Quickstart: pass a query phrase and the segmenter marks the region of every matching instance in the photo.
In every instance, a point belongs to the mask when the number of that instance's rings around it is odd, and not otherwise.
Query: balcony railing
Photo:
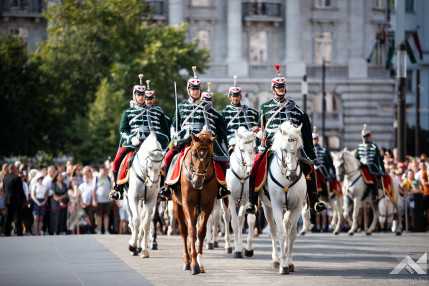
[[[243,19],[247,21],[267,21],[278,22],[283,20],[282,17],[283,13],[282,12],[282,7],[281,3],[263,2],[245,2],[242,4],[243,10]]]

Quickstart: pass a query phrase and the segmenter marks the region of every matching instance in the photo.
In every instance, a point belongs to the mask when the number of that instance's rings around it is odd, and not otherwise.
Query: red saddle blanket
[[[363,179],[366,184],[374,184],[374,183],[376,180],[375,176],[370,173],[368,167],[364,165],[361,168],[361,172]]]
[[[386,196],[392,201],[393,201],[397,198],[395,198],[395,194],[393,191],[393,183],[392,178],[388,175],[384,175],[382,178],[383,189]]]
[[[267,173],[269,156],[270,152],[267,152],[263,153],[258,153],[255,158],[253,167],[251,173],[251,177],[255,177],[255,191],[258,192],[264,185],[267,177]]]
[[[134,151],[130,152],[123,158],[123,159],[120,165],[120,167],[118,173],[117,184],[120,185],[124,184],[128,182],[128,171],[135,153]]]
[[[179,181],[181,173],[183,161],[190,148],[191,147],[187,147],[181,151],[178,156],[177,159],[173,159],[172,165],[169,170],[166,178],[165,183],[166,184],[171,186],[174,185]],[[224,186],[226,186],[225,177],[225,169],[222,163],[213,160],[215,174],[217,179],[218,183]]]
[[[335,193],[337,196],[341,196],[343,195],[342,191],[342,187],[340,182],[338,180],[334,180],[330,182],[330,187],[331,191]]]
[[[323,185],[327,183],[326,182],[325,178],[322,173],[321,173],[319,169],[315,169],[316,178],[316,182],[317,192],[321,192],[323,189]]]
[[[327,184],[326,183],[325,177],[322,174],[318,169],[315,169],[316,179],[317,192],[321,192],[323,184]],[[337,196],[341,196],[342,195],[342,191],[341,184],[338,180],[333,180],[329,182],[330,191],[334,192]]]

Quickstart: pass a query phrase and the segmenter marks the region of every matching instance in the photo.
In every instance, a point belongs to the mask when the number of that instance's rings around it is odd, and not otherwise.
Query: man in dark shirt
[[[22,222],[23,209],[26,203],[26,198],[23,187],[23,184],[20,177],[18,175],[18,171],[16,166],[12,164],[9,168],[9,174],[4,177],[3,182],[5,194],[5,201],[7,210],[5,228],[5,236],[10,236],[12,228],[11,225],[14,221],[15,228],[18,236],[23,235]]]

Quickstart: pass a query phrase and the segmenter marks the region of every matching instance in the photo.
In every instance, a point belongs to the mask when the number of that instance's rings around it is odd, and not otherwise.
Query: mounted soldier
[[[339,191],[337,188],[340,186],[337,181],[336,177],[336,173],[331,154],[328,148],[322,146],[319,141],[319,135],[315,126],[314,125],[312,136],[315,154],[316,157],[314,161],[317,185],[317,190],[318,194],[323,196],[329,199],[328,191]]]
[[[378,189],[383,187],[381,181],[383,176],[385,176],[384,162],[379,149],[377,145],[372,141],[372,134],[365,123],[361,132],[363,143],[359,144],[357,148],[355,153],[355,157],[360,161],[365,181],[365,182],[370,189],[375,199],[378,194]]]
[[[256,157],[254,166],[252,172],[249,191],[249,203],[246,208],[247,213],[254,213],[256,210],[256,205],[258,197],[257,188],[263,185],[256,183],[258,172],[262,161],[267,160],[268,155],[272,142],[273,136],[283,122],[290,121],[294,126],[298,126],[302,125],[301,134],[304,146],[301,150],[301,155],[300,164],[306,177],[307,187],[307,192],[310,208],[318,212],[326,208],[325,205],[317,200],[315,176],[313,170],[313,160],[316,158],[312,141],[312,130],[310,121],[308,115],[301,110],[294,101],[286,96],[287,89],[286,78],[280,72],[280,64],[275,64],[276,75],[271,81],[271,87],[274,98],[262,104],[260,111],[260,124],[263,129],[262,143],[260,147],[260,152]],[[266,178],[266,169],[264,176]]]
[[[172,126],[174,132],[172,136],[174,145],[165,156],[163,164],[163,172],[167,174],[171,163],[175,155],[181,152],[190,144],[192,137],[200,132],[205,128],[211,131],[216,137],[214,144],[214,153],[213,160],[221,166],[224,175],[228,162],[228,155],[226,150],[226,128],[225,123],[221,115],[214,109],[209,99],[202,100],[201,81],[197,75],[195,66],[192,66],[194,76],[187,81],[187,92],[190,98],[178,104],[175,116],[175,121]],[[166,197],[170,196],[169,188],[163,190],[161,195]],[[226,194],[225,189],[221,188],[222,192],[222,196]],[[166,183],[168,185],[169,179],[167,175]]]
[[[256,133],[259,129],[258,121],[259,117],[258,112],[254,109],[247,106],[241,103],[242,95],[242,91],[241,87],[237,86],[237,76],[234,76],[233,86],[230,87],[228,91],[228,95],[230,102],[230,104],[226,106],[222,112],[222,115],[226,123],[226,127],[228,144],[228,149],[231,153],[235,144],[235,133],[239,127],[243,126],[247,129]]]
[[[128,167],[131,163],[133,154],[144,140],[148,137],[151,131],[155,132],[157,139],[161,144],[164,150],[166,149],[169,141],[169,122],[162,109],[158,106],[153,105],[153,101],[155,96],[155,92],[149,88],[150,81],[147,81],[147,90],[143,83],[143,74],[139,74],[140,84],[133,87],[133,99],[130,103],[130,107],[125,110],[122,114],[119,128],[120,132],[120,146],[115,157],[112,167],[115,185],[113,191],[109,194],[112,199],[122,199],[124,181],[122,177],[118,179],[118,175],[120,168],[125,170],[120,173],[126,175]]]

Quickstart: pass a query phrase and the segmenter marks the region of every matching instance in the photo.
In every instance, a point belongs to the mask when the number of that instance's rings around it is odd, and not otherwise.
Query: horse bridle
[[[246,180],[250,177],[250,174],[243,178],[238,175],[236,171],[231,167],[230,169],[234,176],[240,180],[241,189],[240,194],[239,200],[238,200],[236,205],[239,206],[241,203],[242,198],[244,190],[244,184]],[[244,154],[244,149],[242,149],[239,147],[238,147],[240,154],[240,156],[241,164],[239,164],[245,168],[242,169],[246,168],[247,165],[244,159],[243,152]],[[248,141],[244,143],[251,143],[254,141]]]
[[[206,177],[207,175],[208,168],[212,159],[212,156],[208,154],[208,150],[205,155],[205,156],[202,157],[196,156],[198,160],[203,160],[203,159],[207,160],[207,164],[204,167],[205,172],[199,172],[198,170],[194,170],[193,165],[194,167],[194,151],[193,153],[191,149],[190,167],[189,165],[189,169],[186,163],[184,165],[186,173],[186,176],[191,183],[194,176],[201,177],[203,177],[203,182],[205,183],[213,178],[214,174],[214,170],[212,176],[207,179]]]
[[[299,164],[297,161],[296,167],[293,169],[289,169],[284,154],[289,152],[285,149],[281,149],[281,159],[280,157],[278,153],[279,152],[274,152],[278,162],[279,162],[282,168],[281,167],[281,171],[282,175],[287,175],[285,174],[290,170],[291,174],[296,174]],[[290,176],[287,176],[286,177],[289,181],[290,177],[289,179]],[[294,153],[290,152],[288,153],[292,153],[292,154]]]
[[[144,164],[143,167],[140,163],[139,153],[137,152],[136,156],[137,162],[139,165],[140,170],[142,169],[146,170],[147,168],[148,162],[150,158],[151,158],[150,162],[158,163],[162,162],[162,158],[158,160],[154,159],[152,159],[154,157],[150,156],[155,152],[162,152],[162,150],[160,149],[154,149],[156,150],[152,150],[145,159],[144,162]],[[155,184],[159,182],[160,180],[160,175],[156,181],[152,181],[148,175],[143,172],[141,175],[135,168],[133,163],[132,168],[133,170],[139,180],[145,184],[149,181],[150,183]]]
[[[347,176],[351,175],[353,172],[358,171],[358,169],[354,170],[349,171],[351,172],[346,172],[345,166],[344,155],[343,153],[341,156],[342,161],[341,164],[339,164],[338,168],[342,168],[343,171],[344,169],[344,175]],[[351,183],[348,187],[350,188],[351,187],[357,182],[362,175],[360,173]]]

